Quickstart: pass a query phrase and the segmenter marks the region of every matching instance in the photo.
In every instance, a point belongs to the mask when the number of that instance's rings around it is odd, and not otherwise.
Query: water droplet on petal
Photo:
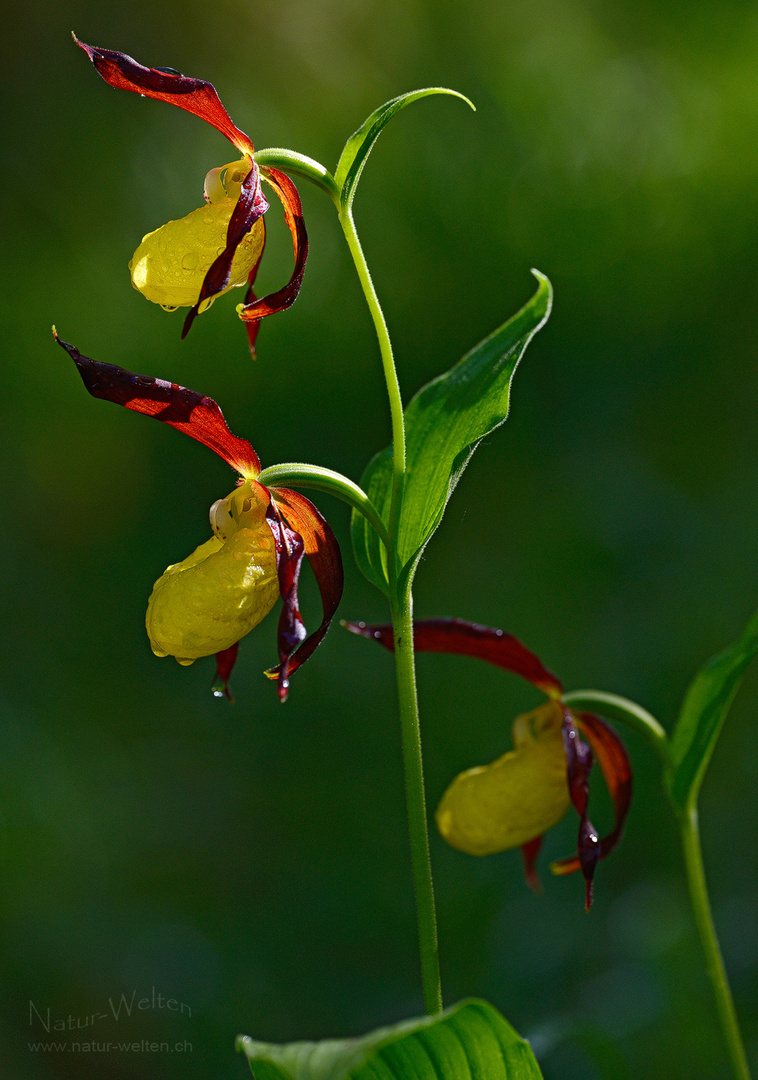
[[[196,252],[190,251],[183,256],[181,264],[183,269],[188,271],[192,271],[196,269],[199,262],[199,258]]]
[[[215,698],[227,698],[232,705],[234,701],[231,695],[228,684],[221,676],[217,676],[211,686],[212,693]]]

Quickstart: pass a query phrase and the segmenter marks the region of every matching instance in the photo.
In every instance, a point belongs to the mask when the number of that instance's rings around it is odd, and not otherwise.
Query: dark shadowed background
[[[235,155],[218,133],[177,109],[107,88],[68,35],[210,80],[256,147],[287,145],[333,167],[345,139],[371,109],[404,90],[442,83],[470,95],[478,113],[449,98],[426,99],[401,115],[378,142],[356,196],[356,218],[391,328],[406,398],[516,310],[533,292],[532,265],[552,278],[555,310],[516,374],[510,421],[479,450],[418,573],[417,614],[465,617],[514,631],[572,688],[595,686],[638,699],[670,727],[689,678],[706,659],[734,639],[758,603],[758,9],[755,4],[621,0],[290,0],[287,4],[41,0],[6,11],[0,46],[4,75],[2,361],[0,368],[3,470],[1,806],[2,1061],[13,1080],[245,1077],[232,1043],[238,1031],[273,1041],[354,1034],[421,1012],[391,657],[335,627],[281,708],[261,670],[275,659],[275,615],[242,643],[234,707],[210,697],[211,662],[187,668],[151,656],[142,623],[152,580],[207,536],[207,507],[234,486],[231,471],[208,450],[170,429],[88,397],[49,326],[90,356],[183,383],[218,399],[234,431],[251,439],[264,462],[312,460],[356,478],[390,433],[375,340],[331,205],[317,189],[300,185],[313,248],[296,307],[264,323],[252,365],[231,296],[221,299],[180,342],[180,315],[162,313],[130,288],[126,264],[143,233],[198,206],[204,173]],[[630,733],[637,792],[623,847],[598,871],[595,908],[585,916],[577,878],[551,879],[546,861],[571,851],[576,825],[569,817],[547,837],[541,898],[525,890],[516,852],[476,861],[433,840],[445,999],[485,995],[532,1041],[548,1080],[721,1080],[728,1075],[687,902],[676,838],[650,750]],[[752,674],[736,702],[702,791],[703,835],[717,923],[752,1059],[757,1060],[756,776],[758,679]],[[514,678],[466,659],[422,657],[418,663],[430,808],[456,772],[505,752],[512,718],[541,699]],[[343,542],[348,574],[342,616],[383,620],[385,608],[351,563],[347,509],[326,497],[318,500]],[[279,210],[272,206],[261,287],[275,289],[290,275],[291,253]],[[71,1051],[71,1039],[143,1043],[138,1051]],[[607,827],[610,809],[599,784],[593,791],[595,824]],[[305,614],[318,621],[317,596],[306,584]],[[56,1036],[68,1050],[33,1048]]]

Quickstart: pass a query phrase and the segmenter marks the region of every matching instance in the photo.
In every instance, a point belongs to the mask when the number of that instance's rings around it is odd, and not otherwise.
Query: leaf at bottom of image
[[[482,1000],[469,999],[458,1003],[437,1016],[407,1020],[357,1038],[281,1044],[258,1042],[247,1036],[238,1036],[237,1049],[246,1055],[256,1080],[541,1080],[542,1075],[530,1047],[492,1005]]]

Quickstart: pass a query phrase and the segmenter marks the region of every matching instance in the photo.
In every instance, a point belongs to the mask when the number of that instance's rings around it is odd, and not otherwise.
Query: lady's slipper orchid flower
[[[298,295],[309,247],[299,196],[292,180],[275,168],[258,169],[253,156],[255,147],[247,135],[233,124],[211,84],[165,68],[146,68],[123,53],[91,47],[75,38],[102,77],[112,86],[173,104],[205,120],[227,138],[242,155],[241,160],[210,170],[204,184],[205,205],[177,221],[172,221],[145,236],[129,264],[133,286],[147,298],[169,310],[189,306],[182,333],[184,338],[197,314],[207,309],[218,296],[235,286],[248,285],[244,303],[237,310],[246,325],[252,354],[260,319],[290,306]],[[285,218],[293,240],[295,266],[288,285],[258,301],[252,289],[266,238],[263,216],[269,206],[261,191],[261,174],[283,203]]]
[[[610,853],[620,841],[631,798],[632,778],[626,750],[616,734],[601,718],[587,712],[573,714],[562,700],[563,686],[519,640],[506,632],[456,619],[443,619],[414,622],[414,650],[476,656],[524,678],[547,694],[548,702],[514,720],[511,732],[514,748],[490,764],[469,769],[455,778],[442,797],[436,813],[437,828],[450,845],[469,854],[485,855],[520,847],[523,855],[526,880],[533,889],[540,888],[535,865],[545,832],[563,817],[572,803],[580,816],[577,853],[550,865],[555,874],[566,874],[581,869],[586,882],[586,908],[591,906],[593,877],[597,861]],[[595,753],[615,805],[615,825],[607,837],[599,838],[588,817],[589,776]],[[347,629],[394,649],[392,627],[346,622]],[[582,741],[580,734],[586,736],[589,746]]]
[[[228,683],[240,640],[265,617],[280,595],[283,601],[278,630],[279,664],[265,674],[277,681],[280,700],[286,700],[290,675],[308,659],[325,636],[342,595],[343,571],[339,546],[332,530],[315,506],[301,494],[284,488],[267,488],[257,481],[262,466],[250,443],[231,434],[216,401],[168,381],[138,375],[113,365],[92,360],[55,335],[57,341],[74,360],[88,393],[165,422],[209,447],[241,474],[235,491],[211,506],[210,517],[213,536],[180,563],[171,565],[155,583],[148,605],[146,628],[155,655],[172,655],[184,666],[203,656],[215,655],[218,664],[214,693],[229,695]],[[323,620],[317,630],[308,636],[300,615],[297,590],[303,555],[309,560],[319,586],[323,609]]]

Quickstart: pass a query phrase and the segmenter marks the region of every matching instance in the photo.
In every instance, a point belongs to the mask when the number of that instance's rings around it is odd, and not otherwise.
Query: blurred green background
[[[394,338],[406,398],[511,314],[532,294],[531,265],[550,275],[557,293],[553,315],[517,371],[510,421],[479,450],[418,573],[417,615],[456,615],[514,631],[573,689],[592,685],[636,698],[670,726],[688,681],[705,659],[735,638],[758,602],[758,310],[758,5],[633,0],[291,0],[287,4],[39,0],[4,12],[2,365],[0,371],[4,484],[1,761],[2,1039],[3,1074],[14,1078],[244,1078],[248,1067],[232,1051],[237,1031],[272,1040],[350,1035],[421,1012],[391,657],[335,627],[280,708],[261,670],[275,659],[275,616],[242,643],[233,707],[210,697],[211,662],[185,669],[150,655],[142,620],[152,580],[207,536],[207,507],[234,486],[230,470],[209,451],[163,426],[89,398],[50,333],[51,322],[86,354],[210,393],[266,463],[310,459],[356,478],[389,436],[376,344],[330,203],[316,189],[301,185],[312,249],[301,297],[293,309],[264,323],[254,366],[230,297],[222,298],[181,343],[179,322],[132,291],[125,266],[143,233],[198,206],[204,173],[234,156],[219,134],[177,109],[107,88],[69,39],[72,28],[84,40],[213,81],[233,118],[262,147],[283,144],[334,166],[345,138],[378,103],[419,85],[451,85],[477,102],[476,115],[451,98],[424,100],[395,120],[375,148],[356,200],[356,219]],[[517,852],[478,861],[433,842],[446,1001],[485,995],[532,1041],[548,1080],[721,1080],[728,1075],[683,885],[677,842],[650,750],[630,733],[637,792],[623,846],[598,872],[595,908],[585,916],[577,878],[551,879],[546,861],[571,851],[576,823],[568,818],[547,837],[540,899],[524,888]],[[756,869],[758,676],[750,675],[736,703],[702,791],[703,838],[716,918],[752,1062],[758,1061]],[[472,660],[424,657],[418,663],[430,807],[456,772],[503,753],[513,716],[540,700],[527,685]],[[171,1040],[172,1053],[34,1051],[48,1008],[52,1020],[107,1015],[65,1039]],[[351,564],[346,509],[325,496],[318,501],[344,543],[347,575],[342,617],[384,619],[384,606]],[[276,288],[289,276],[291,253],[279,210],[272,206],[261,287]],[[108,1002],[135,995],[150,1007],[111,1017]],[[595,824],[609,824],[601,786],[592,789]],[[304,610],[317,622],[319,605],[309,582]]]

